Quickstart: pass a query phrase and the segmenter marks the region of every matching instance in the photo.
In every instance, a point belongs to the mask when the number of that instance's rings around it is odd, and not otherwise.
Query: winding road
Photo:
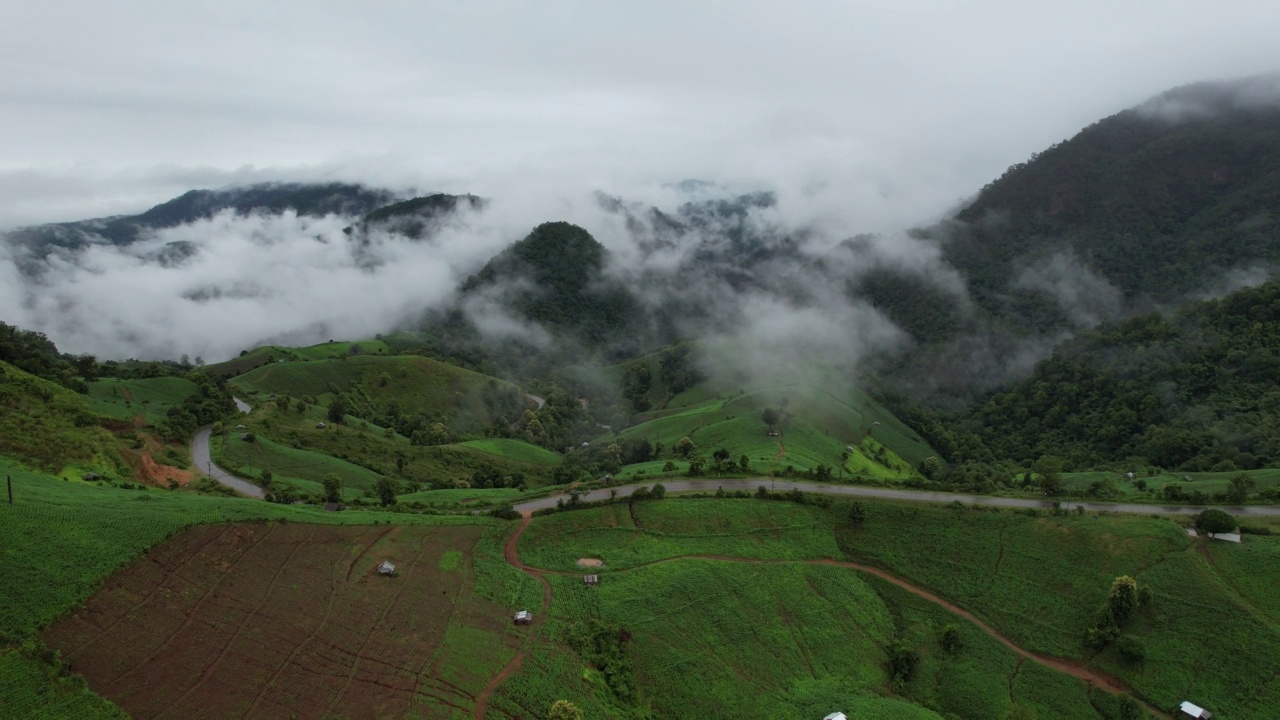
[[[875,576],[893,584],[966,620],[1022,658],[1066,674],[1111,693],[1129,696],[1142,705],[1149,714],[1163,720],[1173,720],[1170,716],[1141,699],[1126,685],[1117,679],[1082,662],[1029,651],[1017,645],[1009,638],[970,612],[925,589],[880,568],[851,562],[831,559],[801,560],[769,560],[713,555],[682,555],[614,571],[609,574],[633,571],[653,565],[685,560],[743,563],[761,565],[802,564],[840,567]],[[535,641],[538,631],[551,607],[554,593],[545,575],[577,576],[583,573],[536,568],[525,564],[518,558],[518,542],[532,520],[532,511],[523,511],[519,526],[505,545],[504,556],[508,563],[541,583],[543,587],[543,606],[536,615],[525,647]],[[477,697],[474,715],[475,720],[485,720],[489,698],[495,690],[519,668],[526,654],[523,647],[485,687]]]
[[[211,426],[206,426],[197,430],[192,440],[191,449],[192,460],[196,469],[223,485],[231,488],[243,495],[261,500],[266,496],[262,488],[236,476],[212,463],[210,450]],[[248,414],[253,408],[238,398],[233,398],[237,408],[242,413]]]
[[[756,478],[751,479],[701,480],[661,480],[667,492],[699,491],[712,493],[718,489],[754,491],[762,485],[773,491],[799,490],[803,492],[831,495],[937,503],[959,502],[969,505],[1052,510],[1054,501],[940,492],[841,485],[823,483]],[[1071,511],[1080,506],[1090,512],[1116,512],[1140,514],[1162,514],[1195,515],[1209,507],[1221,509],[1234,515],[1249,516],[1280,516],[1280,506],[1270,505],[1245,506],[1201,506],[1061,501],[1060,508]],[[616,497],[628,497],[639,487],[650,487],[655,483],[636,483],[595,490],[580,495],[579,500],[590,502],[609,499],[616,490]],[[516,504],[514,509],[522,513],[553,507],[561,500],[569,500],[569,494],[563,493]]]

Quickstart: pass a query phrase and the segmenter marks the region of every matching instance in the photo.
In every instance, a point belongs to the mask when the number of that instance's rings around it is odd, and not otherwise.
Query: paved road
[[[204,473],[223,485],[229,487],[246,496],[261,499],[265,496],[264,491],[259,487],[232,474],[212,463],[209,445],[211,433],[211,425],[197,429],[192,441],[191,451],[194,465],[199,471]],[[238,409],[243,413],[248,413],[253,408],[238,398],[233,398]]]
[[[776,491],[788,491],[794,489],[809,493],[942,503],[960,502],[969,505],[1021,508],[1052,509],[1053,501],[985,496],[938,492],[891,489],[780,480],[759,478],[742,480],[670,480],[661,482],[668,492],[693,491],[714,491],[722,486],[726,491],[739,490],[754,491],[762,485]],[[1144,514],[1169,514],[1192,515],[1203,511],[1205,506],[1161,505],[1062,501],[1061,507],[1068,510],[1081,506],[1087,511],[1099,511]],[[1213,506],[1235,515],[1280,516],[1280,506]],[[567,493],[537,499],[515,505],[514,509],[522,513],[555,506],[559,499],[568,499]],[[611,489],[606,488],[583,494],[580,499],[584,501],[608,500]],[[639,483],[612,488],[619,497],[629,496],[637,488],[650,486],[654,483]]]

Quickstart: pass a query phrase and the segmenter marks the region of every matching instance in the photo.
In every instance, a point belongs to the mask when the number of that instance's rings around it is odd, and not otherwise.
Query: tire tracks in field
[[[215,594],[218,588],[226,577],[230,574],[230,566],[227,571],[222,572],[215,581],[187,612],[184,620],[144,661],[135,667],[120,674],[103,685],[114,685],[123,678],[140,670],[155,659],[169,644],[178,634],[188,627],[197,616],[199,610],[208,599]],[[247,555],[257,548],[271,534],[275,527],[275,523],[269,523],[266,530],[247,548],[240,553],[231,564],[232,566],[238,563]]]
[[[65,654],[70,658],[87,649],[110,632],[140,609],[144,607],[159,590],[169,578],[173,577],[176,570],[165,566],[153,557],[149,559],[160,568],[163,575],[160,581],[153,585],[141,599],[112,623],[102,629],[78,647],[68,650]],[[196,555],[206,547],[226,534],[231,525],[225,523],[217,533],[194,549],[194,552],[188,551],[186,556],[190,557]]]
[[[174,708],[205,683],[212,675],[215,669],[222,661],[230,648],[235,642],[250,619],[255,618],[265,605],[281,575],[290,564],[294,556],[301,547],[308,544],[319,526],[312,526],[305,539],[297,542],[277,568],[260,599],[251,611],[245,612],[241,620],[212,663],[208,664],[202,671],[196,682],[189,687],[170,705],[169,709],[156,716],[158,720],[173,712]]]
[[[612,571],[607,574],[628,572],[655,565],[685,560],[697,560],[764,565],[803,564],[845,568],[874,576],[936,605],[968,621],[1021,658],[1068,675],[1113,694],[1131,697],[1153,716],[1162,720],[1173,720],[1169,715],[1153,706],[1118,679],[1077,661],[1034,652],[1023,648],[969,611],[923,588],[880,568],[864,564],[826,558],[805,560],[774,560],[698,554],[671,557]],[[534,629],[526,643],[532,643],[545,614],[551,607],[552,589],[545,575],[567,576],[581,573],[532,567],[518,560],[517,543],[532,521],[532,512],[525,511],[518,529],[507,542],[504,554],[509,564],[541,582],[544,586],[543,613],[535,617]],[[475,720],[484,720],[487,700],[495,688],[508,678],[518,667],[526,654],[522,651],[492,680],[477,700]]]
[[[538,631],[550,610],[553,597],[551,585],[544,576],[544,571],[526,565],[519,560],[517,550],[518,541],[532,521],[532,512],[525,512],[516,531],[508,540],[504,549],[504,556],[508,563],[541,583],[543,587],[543,599],[541,611],[535,615],[530,632],[522,648],[518,650],[516,654],[486,686],[476,698],[474,720],[485,720],[489,698],[496,689],[517,670],[525,658],[526,652],[524,648],[532,644],[536,639]]]
[[[332,715],[334,709],[348,690],[356,675],[361,661],[367,659],[374,660],[363,656],[374,633],[383,623],[408,584],[408,579],[429,547],[426,543],[421,543],[413,561],[406,570],[404,582],[399,585],[362,642],[358,650],[353,654],[353,662],[346,680],[321,717],[328,717]],[[357,559],[367,554],[368,548]]]

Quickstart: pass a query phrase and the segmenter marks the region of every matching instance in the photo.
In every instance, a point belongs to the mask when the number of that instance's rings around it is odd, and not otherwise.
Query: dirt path
[[[1069,675],[1114,694],[1126,695],[1135,699],[1152,715],[1163,720],[1173,720],[1170,716],[1137,697],[1132,689],[1117,679],[1090,667],[1082,662],[1033,652],[1016,645],[1012,640],[968,611],[933,593],[879,568],[858,563],[830,559],[808,560],[765,560],[716,555],[686,555],[656,561],[613,572],[627,572],[652,565],[683,560],[703,560],[767,565],[797,563],[841,567],[876,576],[967,620],[1020,657]],[[506,544],[504,554],[508,563],[541,582],[544,588],[542,613],[537,615],[528,642],[535,640],[537,630],[551,606],[552,590],[544,575],[569,575],[580,574],[531,567],[519,560],[517,549],[519,540],[531,522],[532,514],[526,511],[518,528]],[[519,666],[525,655],[521,650],[478,696],[475,715],[476,720],[484,720],[488,700],[494,689],[509,677]]]
[[[779,438],[775,440],[778,450],[773,459],[775,462],[784,456],[785,452],[785,448]]]
[[[517,548],[519,540],[532,520],[532,512],[523,512],[520,524],[506,544],[504,551],[505,558],[509,564],[525,573],[542,584],[543,588],[542,608],[535,614],[529,635],[525,642],[525,647],[531,645],[536,639],[538,631],[550,610],[552,599],[552,589],[541,570],[526,565],[519,560]],[[477,696],[474,715],[475,720],[484,720],[486,716],[488,701],[495,689],[508,679],[519,668],[527,652],[522,648],[485,687]]]

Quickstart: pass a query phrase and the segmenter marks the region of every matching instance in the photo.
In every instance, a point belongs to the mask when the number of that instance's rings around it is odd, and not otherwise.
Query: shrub
[[[1130,634],[1126,634],[1119,637],[1116,643],[1117,649],[1122,658],[1133,663],[1140,663],[1145,660],[1146,654],[1145,645],[1141,638]]]

